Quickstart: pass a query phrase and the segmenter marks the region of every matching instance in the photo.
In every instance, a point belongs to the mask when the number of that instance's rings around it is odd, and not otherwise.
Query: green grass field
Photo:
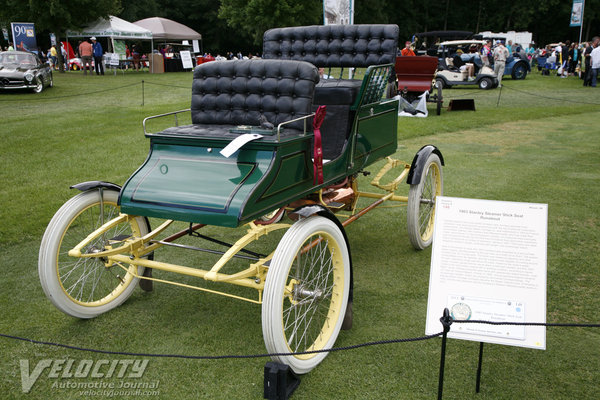
[[[82,181],[99,179],[121,184],[145,160],[149,144],[140,125],[144,117],[189,107],[192,73],[153,75],[138,73],[85,77],[80,73],[55,74],[55,87],[37,95],[26,93],[1,93],[0,222],[0,305],[0,333],[103,350],[196,355],[249,354],[265,352],[261,331],[260,306],[202,292],[157,283],[150,294],[137,289],[128,301],[117,309],[91,320],[78,320],[60,313],[44,296],[37,273],[37,259],[41,237],[54,212],[75,193],[68,186]],[[477,111],[446,112],[436,117],[431,104],[429,118],[400,119],[398,131],[399,149],[395,157],[409,161],[423,144],[436,144],[444,154],[444,195],[452,196],[549,204],[547,322],[600,323],[600,190],[600,89],[582,88],[580,79],[543,77],[534,72],[523,81],[505,80],[502,92],[460,88],[444,90],[444,98],[474,98]],[[354,262],[354,328],[341,332],[336,345],[345,346],[375,340],[415,337],[424,335],[431,250],[413,251],[406,232],[405,208],[381,208],[347,228]],[[491,345],[486,346],[480,395],[474,392],[478,343],[450,339],[447,351],[444,399],[595,399],[600,378],[600,329],[548,328],[546,351]],[[318,367],[304,378],[293,399],[432,399],[437,393],[440,339],[423,342],[377,346],[332,354]],[[136,382],[158,383],[157,395],[131,394],[115,398],[214,399],[262,399],[264,359],[212,361],[150,358],[145,373]],[[41,359],[96,360],[124,360],[132,357],[81,352],[0,338],[0,397],[10,399],[88,398],[78,389],[59,387],[66,381],[118,383],[124,379],[116,378],[54,379],[50,370],[44,371],[29,393],[22,393],[20,360],[29,360],[31,370]],[[205,267],[215,261],[211,256],[186,254],[176,261]],[[210,228],[209,232],[220,238],[230,238],[231,230]],[[368,188],[368,178],[361,178],[361,188]],[[369,169],[376,173],[378,164]]]

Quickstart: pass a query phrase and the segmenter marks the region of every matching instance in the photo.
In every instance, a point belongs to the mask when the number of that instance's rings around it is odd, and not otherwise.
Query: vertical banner
[[[570,27],[577,27],[582,26],[583,14],[584,4],[584,0],[573,0],[573,2],[570,20]]]
[[[54,33],[50,33],[50,39],[51,45],[56,46],[57,44],[56,35]]]
[[[16,50],[20,50],[32,52],[37,52],[37,45],[36,41],[34,23],[18,23],[12,22],[11,27],[14,47]]]
[[[2,30],[4,38],[4,40],[9,41],[9,34],[7,29],[3,27]]]
[[[324,25],[330,25],[339,24],[346,25],[354,23],[354,0],[324,0],[323,3],[324,21]]]

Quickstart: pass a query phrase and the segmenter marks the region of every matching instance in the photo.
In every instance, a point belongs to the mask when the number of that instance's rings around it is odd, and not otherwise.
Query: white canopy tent
[[[68,30],[66,35],[67,37],[67,43],[69,37],[84,37],[88,38],[93,37],[106,37],[110,38],[110,44],[114,50],[114,39],[130,39],[151,40],[151,48],[153,48],[153,35],[151,31],[142,27],[129,22],[115,16],[109,16],[108,19],[100,19],[79,31],[74,31]]]

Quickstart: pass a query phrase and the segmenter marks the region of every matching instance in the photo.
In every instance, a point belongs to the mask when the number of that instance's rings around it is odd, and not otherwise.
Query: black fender
[[[349,256],[350,268],[350,286],[346,311],[342,325],[342,329],[347,330],[352,327],[353,313],[353,268],[352,257],[349,242],[344,227],[335,215],[325,206],[318,204],[312,204],[308,205],[302,206],[288,214],[294,221],[298,217],[307,218],[316,215],[324,217],[335,223],[342,233],[345,240]]]
[[[111,189],[120,192],[121,186],[109,182],[101,181],[88,181],[80,183],[70,186],[70,189],[75,189],[79,190],[83,192],[90,190],[102,188],[105,189]]]
[[[411,164],[406,183],[411,185],[420,183],[425,165],[429,157],[432,153],[436,154],[440,159],[442,166],[445,165],[443,156],[440,150],[436,146],[432,145],[425,145],[416,153]]]
[[[97,189],[105,189],[112,190],[116,191],[120,193],[121,189],[121,186],[109,182],[101,181],[87,181],[70,186],[70,189],[76,189],[84,192]],[[152,280],[146,279],[140,279],[139,285],[143,290],[148,292],[153,290],[153,284]],[[145,268],[144,270],[143,277],[152,278],[152,268]],[[149,231],[152,231],[151,226],[149,221],[147,217],[143,217],[147,225]],[[153,260],[154,253],[152,252],[146,256],[149,260]]]

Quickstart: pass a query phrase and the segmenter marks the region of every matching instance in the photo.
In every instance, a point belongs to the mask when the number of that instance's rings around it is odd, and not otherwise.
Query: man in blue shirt
[[[100,43],[96,41],[98,40],[94,37],[91,38],[92,41],[93,55],[95,67],[96,74],[99,75],[104,75],[103,56],[103,49]]]

